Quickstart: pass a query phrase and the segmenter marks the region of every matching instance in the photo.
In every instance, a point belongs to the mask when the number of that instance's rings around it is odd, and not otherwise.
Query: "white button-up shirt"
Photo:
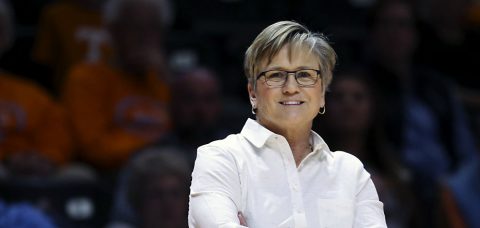
[[[248,119],[240,134],[231,135],[224,139],[199,147],[192,178],[188,221],[190,227],[242,227],[237,216],[238,212],[242,212],[248,226],[253,228],[294,227],[298,228],[309,227],[314,228],[333,227],[337,228],[350,227],[386,227],[383,205],[379,200],[376,190],[368,172],[364,169],[362,163],[354,156],[344,152],[331,152],[321,137],[313,131],[314,150],[297,167],[290,146],[284,137],[268,130],[254,120]]]

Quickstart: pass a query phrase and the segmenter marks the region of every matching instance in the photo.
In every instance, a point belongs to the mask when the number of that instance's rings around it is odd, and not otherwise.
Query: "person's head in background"
[[[221,86],[218,78],[215,72],[207,68],[201,67],[195,67],[175,76],[173,83],[172,96],[172,111],[175,129],[177,130],[181,137],[186,137],[183,139],[192,141],[198,143],[197,147],[214,139],[210,138],[218,126],[219,120],[222,110],[222,105]]]
[[[173,148],[156,148],[147,150],[135,158],[131,165],[131,175],[128,181],[127,197],[130,203],[138,216],[139,222],[139,228],[155,228],[159,227],[168,228],[172,228],[187,227],[188,193],[189,195],[190,174],[191,170],[185,157],[183,151]]]
[[[341,68],[335,72],[335,78],[330,86],[330,90],[327,94],[326,98],[329,108],[321,122],[322,126],[320,128],[326,135],[327,140],[331,141],[332,146],[340,146],[343,148],[332,148],[341,150],[348,151],[364,161],[368,156],[368,145],[374,126],[374,120],[376,119],[375,108],[374,93],[371,88],[371,84],[365,71],[358,67],[352,67],[350,68]]]
[[[369,13],[368,20],[368,26],[370,35],[369,40],[369,44],[374,60],[386,67],[391,68],[390,70],[398,71],[398,68],[404,68],[411,63],[418,41],[414,15],[411,7],[406,1],[400,0],[379,0],[375,6],[373,6]]]
[[[14,39],[14,29],[13,16],[13,12],[10,6],[6,0],[0,0],[0,56],[1,56],[13,45]]]
[[[167,26],[170,22],[171,14],[167,0],[111,0],[105,5],[104,17],[107,28],[110,34],[112,43],[115,53],[114,62],[123,70],[135,76],[143,76],[150,71],[156,71],[161,72],[165,70],[164,51],[162,45],[164,39]]]

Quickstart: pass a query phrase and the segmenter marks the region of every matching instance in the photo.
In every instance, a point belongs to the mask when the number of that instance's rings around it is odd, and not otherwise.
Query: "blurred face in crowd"
[[[161,18],[158,14],[158,10],[151,4],[146,1],[127,1],[120,11],[118,18],[120,18],[117,22],[111,25],[110,29],[116,53],[120,62],[124,68],[135,73],[142,73],[152,69],[156,69],[162,65],[163,61],[161,42],[162,38],[162,29]]]
[[[194,131],[197,129],[199,130],[213,127],[218,120],[221,110],[221,103],[220,86],[218,81],[213,73],[204,69],[199,69],[182,76],[180,80],[175,83],[175,88],[173,91],[173,110],[176,126],[182,129]]]
[[[253,105],[258,108],[256,114],[258,122],[270,129],[285,129],[308,126],[310,127],[314,117],[318,114],[319,110],[325,103],[321,77],[319,77],[315,84],[308,86],[302,86],[297,83],[294,74],[289,74],[284,85],[272,87],[267,84],[264,76],[260,77],[256,82],[256,88],[251,84],[247,85]],[[312,69],[319,70],[320,63],[319,59],[314,53],[310,53],[307,48],[300,47],[291,49],[289,45],[285,45],[269,62],[267,58],[259,64],[259,68],[257,75],[261,72],[273,70],[294,71],[305,69]]]
[[[188,187],[179,177],[172,175],[163,175],[150,179],[145,189],[142,205],[140,209],[140,213],[143,228],[156,228],[160,227],[167,228],[172,228],[187,227],[188,195]]]
[[[372,40],[375,52],[378,56],[379,60],[388,62],[389,63],[402,63],[411,59],[416,46],[417,40],[416,28],[415,28],[413,15],[411,9],[407,4],[399,2],[391,2],[393,3],[386,4],[380,9],[376,16],[372,31]]]
[[[346,133],[361,133],[367,131],[370,125],[372,116],[372,106],[373,104],[371,94],[364,82],[359,79],[351,78],[353,77],[338,77],[331,87],[331,93],[327,96],[328,98],[329,108],[325,115],[328,120],[325,123],[331,125],[331,129]]]

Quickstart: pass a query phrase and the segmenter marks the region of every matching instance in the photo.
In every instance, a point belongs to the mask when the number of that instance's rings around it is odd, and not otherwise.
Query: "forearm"
[[[246,227],[241,225],[238,216],[241,200],[241,186],[237,166],[232,156],[228,153],[216,147],[205,146],[198,149],[197,157],[194,170],[192,174],[192,181],[190,198],[189,217],[189,227],[230,227],[234,228],[239,227]]]
[[[197,194],[191,194],[190,199],[189,215],[188,217],[189,223],[189,227],[211,227],[234,228],[239,228],[247,226],[240,225],[240,221],[238,217],[238,210],[233,201],[219,193],[201,193]]]

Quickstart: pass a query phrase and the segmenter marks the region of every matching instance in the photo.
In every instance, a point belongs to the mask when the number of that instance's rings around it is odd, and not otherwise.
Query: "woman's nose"
[[[299,86],[295,78],[295,74],[291,73],[288,73],[286,80],[285,78],[285,83],[282,88],[282,91],[285,93],[294,93],[298,92]]]

